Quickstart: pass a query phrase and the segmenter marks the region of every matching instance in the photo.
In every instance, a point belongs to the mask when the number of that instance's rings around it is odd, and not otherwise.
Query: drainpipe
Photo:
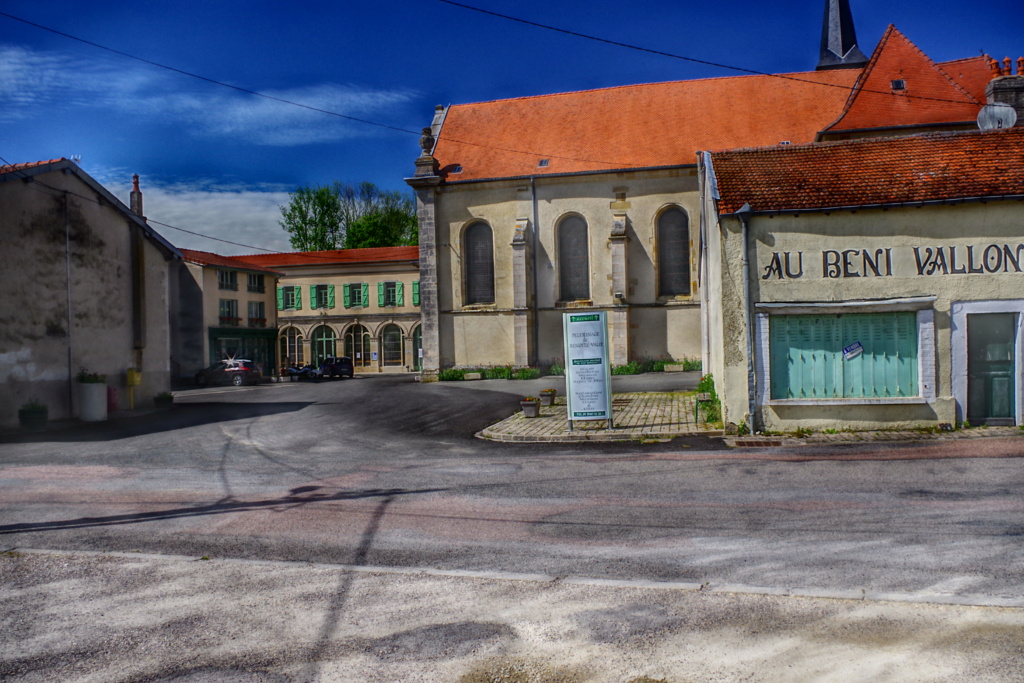
[[[531,251],[533,290],[532,302],[533,318],[532,332],[534,353],[533,360],[534,365],[539,364],[539,318],[538,297],[538,206],[535,183],[535,177],[530,177],[530,186],[532,210]]]
[[[65,236],[66,293],[66,323],[67,363],[68,371],[67,390],[68,416],[73,417],[73,380],[74,374],[73,370],[72,335],[72,291],[70,245],[70,225],[68,215],[68,196],[66,191],[63,197],[63,213]]]
[[[749,221],[753,212],[748,202],[744,204],[736,213],[742,223],[742,262],[744,303],[745,337],[747,353],[748,397],[748,408],[747,423],[752,434],[755,430],[755,396],[757,381],[753,353],[754,348],[752,331],[751,300],[749,268]]]

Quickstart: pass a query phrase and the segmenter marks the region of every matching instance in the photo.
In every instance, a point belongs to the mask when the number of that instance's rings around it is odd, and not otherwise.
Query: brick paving
[[[914,429],[833,433],[816,432],[800,437],[790,434],[760,434],[748,436],[725,436],[723,431],[711,425],[695,420],[695,394],[686,392],[646,392],[614,394],[612,404],[614,429],[609,429],[607,421],[576,421],[571,431],[566,416],[566,398],[558,395],[554,406],[541,408],[537,418],[526,418],[521,411],[477,433],[480,438],[509,442],[630,441],[666,441],[675,437],[691,435],[723,436],[727,445],[737,448],[788,447],[803,445],[876,441],[897,442],[1024,436],[1024,431],[1017,427],[982,427],[949,432]]]

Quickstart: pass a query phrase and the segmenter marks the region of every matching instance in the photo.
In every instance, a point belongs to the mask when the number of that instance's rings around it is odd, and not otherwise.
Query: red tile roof
[[[984,84],[981,85],[981,99],[972,93],[977,91],[979,78],[977,64],[964,65],[955,79],[941,69],[891,24],[873,53],[849,99],[842,115],[824,129],[829,132],[921,125],[930,125],[974,121],[984,103]],[[891,82],[895,80],[903,80],[905,90],[894,90]]]
[[[985,88],[992,77],[990,68],[984,54],[963,59],[937,63],[937,67],[955,81],[977,101],[984,104],[986,100]]]
[[[844,69],[773,76],[761,75],[649,84],[450,106],[433,152],[449,182],[634,168],[695,164],[697,151],[727,147],[764,146],[786,141],[796,144],[813,141],[816,132],[839,116],[860,71]],[[450,173],[455,165],[462,165],[462,173]],[[542,159],[550,160],[546,167],[538,166]]]
[[[0,174],[4,174],[20,170],[58,163],[66,160],[64,157],[50,160],[16,164],[6,165],[0,166]]]
[[[1024,127],[1012,129],[869,139],[799,146],[716,152],[712,157],[720,194],[719,213],[733,213],[746,202],[757,212],[806,210],[939,201],[986,197],[1024,196]]]
[[[221,268],[227,268],[274,274],[278,274],[276,271],[251,263],[246,256],[242,258],[218,255],[213,253],[181,248],[181,252],[185,261],[204,266],[209,266]]]
[[[247,262],[271,268],[280,268],[290,266],[347,265],[410,261],[419,261],[419,246],[402,246],[398,247],[369,248],[269,254],[254,254],[228,258],[243,259]]]

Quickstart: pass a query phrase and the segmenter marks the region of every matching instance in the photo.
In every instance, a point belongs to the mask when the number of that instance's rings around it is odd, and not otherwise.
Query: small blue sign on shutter
[[[843,348],[843,355],[846,360],[852,360],[862,354],[864,348],[859,340],[850,345]]]

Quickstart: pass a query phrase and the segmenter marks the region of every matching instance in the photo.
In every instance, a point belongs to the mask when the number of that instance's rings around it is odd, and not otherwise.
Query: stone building
[[[708,368],[716,378],[726,423],[781,432],[801,428],[877,428],[972,424],[1024,424],[1024,130],[1019,128],[731,151],[705,155],[702,168],[706,233],[705,279],[720,293],[707,306]]]
[[[142,196],[136,175],[129,207],[69,159],[0,166],[0,282],[6,295],[0,316],[0,425],[16,424],[18,407],[34,398],[48,406],[50,419],[76,417],[80,406],[74,377],[82,370],[106,376],[106,384],[117,392],[117,407],[129,407],[128,368],[141,370],[141,385],[132,388],[136,403],[170,389],[170,315],[169,268],[182,254],[148,225],[143,213]]]
[[[281,274],[274,294],[277,317],[277,359],[282,364],[318,364],[330,356],[351,356],[356,373],[411,372],[419,369],[421,340],[419,248],[407,246],[272,254],[258,254],[226,258],[254,266],[271,269]]]
[[[431,126],[424,130],[414,176],[406,180],[418,195],[425,378],[449,366],[545,365],[562,359],[562,314],[570,309],[607,310],[613,364],[651,357],[701,357],[707,347],[701,307],[719,295],[701,274],[699,151],[766,146],[788,147],[821,141],[969,129],[984,104],[990,65],[984,56],[935,64],[895,28],[889,27],[868,60],[857,48],[846,1],[828,3],[819,65],[815,71],[659,83],[438,107]]]

